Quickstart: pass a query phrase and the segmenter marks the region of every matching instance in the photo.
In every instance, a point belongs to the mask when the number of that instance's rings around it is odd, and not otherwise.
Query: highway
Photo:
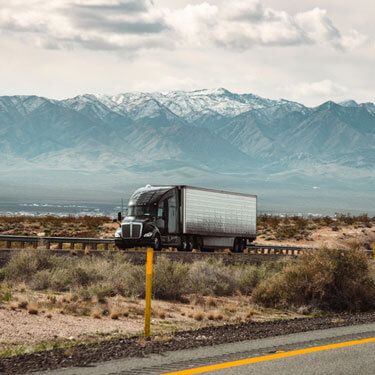
[[[228,375],[253,374],[265,375],[270,374],[301,374],[305,375],[316,374],[338,374],[342,375],[351,374],[375,374],[375,323],[368,324],[320,330],[241,342],[164,353],[160,355],[152,355],[142,358],[130,358],[100,363],[87,367],[62,369],[50,372],[48,374],[75,375],[151,375],[155,374],[174,375],[207,374]]]

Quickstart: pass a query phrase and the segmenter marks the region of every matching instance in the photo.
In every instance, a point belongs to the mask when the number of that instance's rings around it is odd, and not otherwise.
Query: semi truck
[[[165,247],[173,247],[181,251],[190,251],[194,249],[202,251],[211,251],[215,249],[229,248],[234,252],[242,252],[248,244],[255,240],[256,236],[257,195],[202,188],[184,185],[164,186],[154,186],[148,185],[135,191],[130,198],[126,217],[122,218],[122,212],[117,213],[120,226],[115,233],[115,245],[120,249],[149,246],[156,250],[160,250]]]

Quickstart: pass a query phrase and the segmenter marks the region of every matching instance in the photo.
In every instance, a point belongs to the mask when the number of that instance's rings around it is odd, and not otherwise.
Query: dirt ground
[[[267,237],[261,235],[257,237],[256,243],[261,244],[270,244],[268,243],[296,246],[323,247],[321,246],[332,247],[338,245],[345,248],[352,242],[356,242],[368,244],[371,243],[375,243],[375,226],[372,228],[367,228],[352,226],[345,226],[347,227],[338,228],[337,231],[333,231],[330,227],[324,227],[313,230],[310,232],[308,238],[299,239],[293,238],[279,240],[281,239],[266,239]]]
[[[134,334],[140,331],[143,325],[140,319],[133,319],[111,320],[110,318],[100,319],[95,319],[91,317],[66,315],[57,313],[41,312],[35,315],[27,313],[28,311],[19,309],[17,310],[2,308],[0,311],[0,319],[1,323],[0,330],[0,350],[8,349],[15,345],[34,344],[47,341],[58,340],[73,340],[98,336],[104,336],[120,334]]]
[[[144,301],[115,297],[101,304],[95,301],[90,302],[89,311],[70,306],[74,303],[87,306],[88,304],[80,301],[72,302],[69,293],[59,295],[59,300],[52,306],[48,302],[51,295],[27,291],[15,293],[11,301],[3,303],[0,309],[0,356],[19,353],[30,352],[40,349],[52,348],[58,345],[69,345],[69,342],[89,342],[118,337],[126,337],[143,332],[143,325]],[[222,325],[228,323],[239,323],[251,321],[265,321],[298,317],[302,317],[303,313],[287,312],[262,308],[251,305],[248,297],[211,297],[189,296],[184,303],[179,302],[153,301],[152,310],[152,333],[167,335],[176,331],[194,329],[209,326]],[[32,297],[32,306],[23,306],[21,302]]]

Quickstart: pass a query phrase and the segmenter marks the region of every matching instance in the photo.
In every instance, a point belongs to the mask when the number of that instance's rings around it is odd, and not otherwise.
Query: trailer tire
[[[235,253],[239,253],[243,251],[243,242],[241,238],[235,238],[234,240],[233,247],[232,251]]]
[[[195,239],[194,244],[194,248],[199,251],[202,252],[203,250],[203,239],[199,236],[198,235]]]

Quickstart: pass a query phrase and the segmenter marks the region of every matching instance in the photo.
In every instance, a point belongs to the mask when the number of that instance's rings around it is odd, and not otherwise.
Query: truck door
[[[162,235],[173,234],[177,233],[177,203],[176,199],[175,194],[166,197],[159,202],[158,207],[157,221],[157,225]]]
[[[173,197],[168,198],[168,233],[172,234],[176,233],[177,229],[177,204],[175,195],[171,196]]]

